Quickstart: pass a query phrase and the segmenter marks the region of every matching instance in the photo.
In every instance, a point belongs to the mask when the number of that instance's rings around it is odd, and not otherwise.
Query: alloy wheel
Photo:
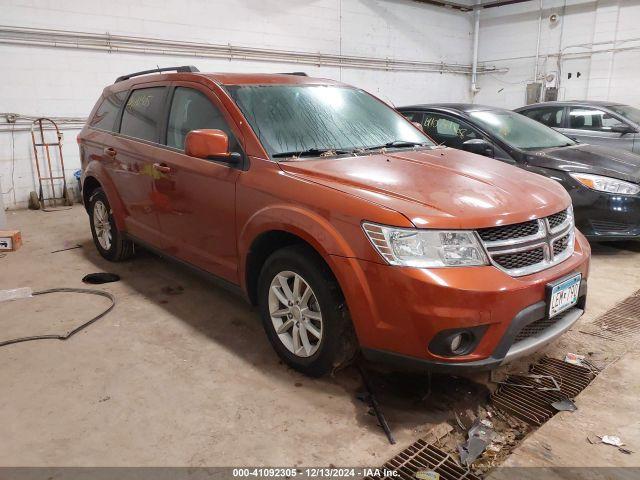
[[[105,250],[110,250],[112,243],[112,239],[111,224],[109,218],[109,214],[105,205],[100,199],[94,203],[93,214],[94,228],[96,236],[101,247]]]
[[[283,345],[293,354],[300,357],[309,357],[316,353],[321,343],[323,331],[323,325],[322,316],[317,298],[307,281],[297,273],[290,271],[283,271],[274,276],[269,289],[269,313],[274,329]]]

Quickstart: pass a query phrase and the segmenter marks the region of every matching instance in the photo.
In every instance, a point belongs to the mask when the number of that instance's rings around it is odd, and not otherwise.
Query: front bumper
[[[590,254],[589,242],[577,232],[575,253],[568,259],[546,270],[522,277],[514,278],[492,266],[459,268],[421,269],[391,266],[350,258],[332,257],[334,271],[343,289],[363,353],[368,359],[394,364],[404,369],[441,370],[467,370],[491,368],[539,349],[566,331],[581,316],[585,304]],[[579,304],[538,335],[513,343],[522,327],[546,317],[546,284],[574,273],[582,273],[582,281]],[[452,329],[475,329],[482,330],[482,336],[472,350],[458,356],[447,356],[434,353],[429,347],[432,340],[441,332]]]
[[[609,194],[588,189],[584,187],[579,187],[569,191],[573,202],[576,227],[590,240],[603,241],[640,239],[640,195],[633,196]]]
[[[519,313],[513,320],[508,330],[492,355],[485,359],[462,363],[455,363],[420,359],[382,350],[363,348],[363,356],[374,363],[383,363],[403,370],[424,371],[433,371],[445,373],[450,373],[489,370],[535,352],[553,341],[571,328],[584,313],[584,308],[574,307],[559,315],[558,320],[539,334],[514,343],[515,338],[522,328],[527,325],[543,319],[546,311],[546,302],[540,302]],[[581,298],[579,305],[584,304],[586,297],[586,282],[583,282],[584,291],[581,287]]]

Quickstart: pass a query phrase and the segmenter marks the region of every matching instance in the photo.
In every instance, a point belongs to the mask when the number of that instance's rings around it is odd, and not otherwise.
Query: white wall
[[[562,53],[559,99],[611,100],[640,106],[640,89],[637,84],[640,73],[640,41],[627,41],[633,38],[640,38],[640,0],[542,0],[543,10],[539,61],[539,73],[542,78],[549,73],[558,74],[558,54]],[[507,73],[481,76],[479,84],[482,90],[475,98],[475,102],[485,104],[514,108],[524,105],[526,100],[526,83],[533,80],[534,75],[539,13],[539,0],[483,11],[481,16],[479,60],[510,69]],[[548,19],[553,14],[557,14],[560,20],[553,25]],[[631,50],[619,50],[627,47],[637,47]],[[571,47],[586,43],[586,47]]]
[[[104,1],[92,0],[2,0],[0,24],[4,25],[99,33],[105,33],[277,49],[385,58],[471,64],[471,15],[406,0],[146,0],[139,1],[121,0]],[[104,86],[121,74],[160,66],[195,64],[202,71],[252,71],[271,72],[303,70],[312,75],[338,79],[371,91],[398,104],[437,101],[469,100],[469,77],[465,75],[416,72],[388,72],[377,70],[335,68],[155,55],[101,52],[29,46],[0,45],[0,63],[5,74],[0,85],[0,111],[31,115],[84,117],[88,114]],[[0,185],[6,207],[25,207],[29,192],[35,189],[32,147],[27,132],[14,132],[14,145],[9,132],[0,131]],[[79,165],[75,138],[78,130],[65,130],[64,153],[69,177]],[[5,120],[0,116],[0,128]]]

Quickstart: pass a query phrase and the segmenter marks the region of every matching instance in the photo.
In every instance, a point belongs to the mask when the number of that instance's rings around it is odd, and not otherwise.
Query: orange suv
[[[540,348],[567,330],[584,313],[590,250],[583,236],[574,229],[571,201],[565,190],[554,181],[478,155],[436,146],[424,133],[383,102],[360,89],[329,80],[309,78],[303,74],[205,74],[190,66],[124,75],[103,92],[78,138],[83,168],[83,195],[96,247],[102,256],[114,262],[131,257],[139,244],[214,276],[258,305],[266,333],[276,352],[292,367],[309,375],[322,375],[349,358],[360,348],[367,359],[407,368],[452,370],[493,367]]]

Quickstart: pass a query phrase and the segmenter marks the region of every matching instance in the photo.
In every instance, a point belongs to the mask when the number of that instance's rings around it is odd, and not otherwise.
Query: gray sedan
[[[586,101],[567,101],[563,102],[549,102],[530,105],[516,109],[515,111],[557,130],[567,136],[582,143],[605,146],[640,153],[640,109],[627,105],[610,102]]]

